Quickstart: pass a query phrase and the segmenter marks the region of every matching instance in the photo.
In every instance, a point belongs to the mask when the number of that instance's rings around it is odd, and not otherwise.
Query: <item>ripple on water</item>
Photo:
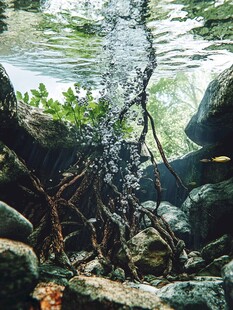
[[[147,61],[146,55],[147,41],[140,16],[140,9],[136,9],[136,5],[141,4],[142,0],[127,1],[99,0],[58,0],[36,1],[37,7],[32,8],[29,0],[17,2],[18,1],[7,0],[1,8],[0,19],[7,29],[0,34],[0,62],[6,62],[42,75],[51,76],[65,83],[72,81],[80,81],[98,87],[101,76],[105,70],[108,63],[119,64],[117,68],[118,74],[131,71],[136,65],[142,67]],[[188,72],[194,68],[198,68],[218,72],[232,63],[232,53],[229,52],[229,47],[233,45],[231,39],[221,40],[206,40],[199,35],[193,33],[194,29],[199,29],[206,23],[202,16],[193,17],[189,15],[187,9],[181,0],[167,0],[161,1],[149,0],[150,16],[147,20],[147,24],[153,35],[153,45],[156,49],[158,66],[153,79],[172,76],[181,71]],[[111,31],[118,15],[123,19],[117,25],[115,31]],[[133,29],[138,22],[142,24],[141,28]],[[130,25],[129,31],[122,31]],[[41,8],[37,5],[42,2]],[[112,37],[108,36],[110,30]],[[131,24],[126,22],[131,19]],[[221,8],[219,0],[217,4]]]

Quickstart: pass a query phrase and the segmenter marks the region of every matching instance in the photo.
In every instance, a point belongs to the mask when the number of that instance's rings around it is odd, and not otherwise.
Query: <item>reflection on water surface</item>
[[[10,66],[11,77],[17,89],[22,88],[15,77],[20,71],[21,81],[31,75],[38,85],[44,75],[59,83],[81,82],[95,87],[99,86],[101,77],[109,63],[121,59],[127,64],[139,64],[143,59],[145,45],[143,41],[143,37],[138,31],[133,33],[133,27],[131,22],[131,30],[123,36],[117,36],[117,31],[111,38],[107,35],[112,29],[116,16],[116,12],[127,20],[131,16],[126,16],[130,10],[130,5],[137,2],[130,1],[84,0],[45,0],[41,1],[17,0],[0,1],[0,62]],[[153,45],[156,49],[158,66],[153,76],[152,83],[156,83],[161,78],[174,78],[180,73],[196,75],[198,80],[201,71],[205,71],[205,77],[208,81],[212,78],[212,74],[217,74],[232,63],[232,5],[230,1],[211,1],[169,0],[160,1],[153,0],[149,1],[149,14],[146,22],[153,35]],[[134,36],[136,49],[124,49],[124,42],[132,40],[131,36]],[[111,45],[112,54],[110,58],[110,47],[106,55],[106,42]],[[122,22],[123,28],[128,26]]]

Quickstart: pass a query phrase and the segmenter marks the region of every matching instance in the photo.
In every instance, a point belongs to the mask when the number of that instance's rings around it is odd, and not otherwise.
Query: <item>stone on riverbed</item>
[[[232,250],[233,244],[233,239],[230,235],[226,234],[221,237],[211,242],[204,247],[201,252],[202,257],[204,258],[206,262],[210,262],[219,257],[225,255],[229,255],[233,249]]]
[[[208,242],[221,235],[233,232],[232,220],[233,212],[233,177],[231,179],[214,184],[206,184],[194,189],[190,192],[189,196],[182,205],[181,208],[186,214],[190,223],[194,240],[194,248],[198,249]]]
[[[225,293],[225,297],[228,305],[228,309],[233,309],[233,260],[225,266],[222,271],[222,276],[224,281],[223,285]]]
[[[156,275],[160,275],[171,270],[172,264],[171,257],[172,259],[172,252],[169,246],[160,235],[156,229],[149,227],[139,233],[132,238],[127,243],[131,252],[132,260],[142,274],[148,273]],[[124,253],[122,249],[118,252],[118,258],[120,262],[124,264],[127,263],[127,260]]]
[[[95,310],[102,309],[100,310],[118,309],[157,310],[173,309],[164,303],[155,295],[151,293],[139,290],[139,289],[127,287],[121,283],[98,277],[89,277],[79,276],[70,280],[69,285],[65,288],[62,305],[64,309],[75,310]]]
[[[11,306],[18,302],[22,301],[27,298],[34,288],[37,282],[38,278],[38,261],[36,256],[31,247],[28,246],[20,242],[0,238],[0,302],[1,309],[12,309]]]
[[[158,291],[157,296],[158,296],[172,307],[177,310],[192,309],[200,309],[205,310],[209,309],[214,310],[225,310],[226,304],[224,296],[224,292],[221,279],[214,281],[190,281],[178,282],[171,284],[169,284]]]

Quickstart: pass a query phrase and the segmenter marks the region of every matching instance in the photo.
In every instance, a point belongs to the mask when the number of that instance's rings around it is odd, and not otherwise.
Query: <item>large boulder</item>
[[[33,227],[31,223],[22,215],[17,211],[9,206],[5,203],[1,201],[0,202],[0,238],[6,238],[19,241],[26,242],[28,237],[32,232],[33,231]]]
[[[32,291],[37,283],[38,277],[38,261],[36,256],[32,249],[28,246],[20,242],[0,238],[0,295],[1,305],[2,309],[12,309],[10,304],[15,304],[17,301],[24,300]]]
[[[172,264],[171,260],[172,254],[171,248],[169,246],[160,235],[157,230],[152,227],[149,227],[140,232],[127,242],[128,245],[131,252],[132,260],[142,274],[148,273],[156,275],[160,275],[166,272],[171,270]],[[118,254],[118,258],[121,263],[126,264],[127,262],[124,251],[121,249]]]
[[[71,279],[68,286],[65,288],[62,305],[64,309],[75,310],[96,310],[100,309],[104,310],[113,309],[132,309],[144,310],[152,309],[150,310],[161,309],[172,309],[164,303],[154,294],[125,286],[121,283],[98,277],[89,277],[79,276]]]
[[[206,184],[191,191],[188,197],[182,205],[181,208],[187,215],[192,231],[194,248],[198,249],[205,244],[218,237],[228,233],[233,233],[232,219],[233,215],[233,178],[216,184]]]
[[[230,139],[233,133],[233,65],[228,69],[227,69],[218,76],[215,80],[210,83],[200,104],[197,112],[192,118],[188,124],[185,130],[186,133],[191,140],[200,145],[214,144],[221,143],[225,140]]]
[[[222,285],[222,281],[218,280],[216,281],[191,281],[177,282],[166,286],[159,290],[157,294],[161,299],[167,303],[172,307],[177,310],[192,309],[202,309],[221,310],[225,310],[226,304],[224,296],[224,291]]]

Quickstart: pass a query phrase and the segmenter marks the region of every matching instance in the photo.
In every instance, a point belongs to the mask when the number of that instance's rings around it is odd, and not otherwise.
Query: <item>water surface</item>
[[[50,77],[52,81],[63,83],[81,81],[85,83],[97,86],[106,66],[106,56],[104,56],[105,47],[113,46],[111,62],[115,62],[117,58],[127,59],[127,63],[134,62],[134,58],[143,58],[143,45],[145,41],[139,31],[133,33],[133,20],[136,16],[129,16],[132,20],[131,26],[122,38],[116,35],[121,27],[129,27],[122,22],[115,31],[115,36],[108,40],[106,45],[106,35],[113,24],[116,11],[123,16],[128,11],[127,5],[130,1],[110,1],[102,0],[96,1],[76,0],[19,1],[7,0],[1,3],[0,15],[1,19],[0,52],[0,62],[8,67],[12,75],[15,67],[15,74],[27,81],[29,89],[33,74],[36,81],[42,80],[41,76]],[[227,5],[228,16],[221,16],[222,20],[228,20],[231,13],[232,6],[228,0],[223,3],[210,1],[206,2],[199,1],[200,11],[196,2],[192,5],[187,1],[178,1],[168,0],[162,1],[150,0],[147,24],[153,35],[153,44],[157,52],[158,67],[154,75],[155,80],[165,77],[174,76],[177,72],[192,73],[202,70],[210,73],[217,73],[232,63],[232,42],[231,29],[227,30],[228,36],[223,23],[222,34],[217,37],[213,35],[203,35],[203,28],[207,21],[204,17],[200,15],[201,8],[206,11],[217,10],[219,15],[220,8]],[[130,43],[136,41],[132,49],[125,48],[124,44]],[[22,85],[17,83],[18,79],[13,76],[16,88],[22,89]],[[131,1],[131,5],[136,6],[136,2]],[[198,15],[193,15],[195,7]],[[201,7],[205,4],[205,8]]]
[[[100,88],[103,73],[112,68],[115,78],[119,80],[127,77],[129,72],[133,72],[136,66],[143,68],[148,60],[148,52],[149,44],[147,27],[151,32],[153,45],[156,50],[158,65],[151,80],[151,85],[158,83],[163,79],[176,81],[181,79],[181,89],[176,82],[177,91],[182,95],[185,80],[197,90],[197,96],[196,101],[200,100],[206,86],[214,76],[232,64],[232,47],[233,33],[232,26],[233,6],[231,1],[225,1],[153,0],[149,1],[147,17],[140,21],[143,1],[137,0],[116,1],[112,0],[54,0],[34,1],[24,0],[18,1],[6,0],[0,2],[0,61],[6,68],[17,90],[24,91],[36,87],[42,80],[54,97],[63,89],[75,82],[90,85],[95,88]],[[165,94],[159,95],[161,99]]]

